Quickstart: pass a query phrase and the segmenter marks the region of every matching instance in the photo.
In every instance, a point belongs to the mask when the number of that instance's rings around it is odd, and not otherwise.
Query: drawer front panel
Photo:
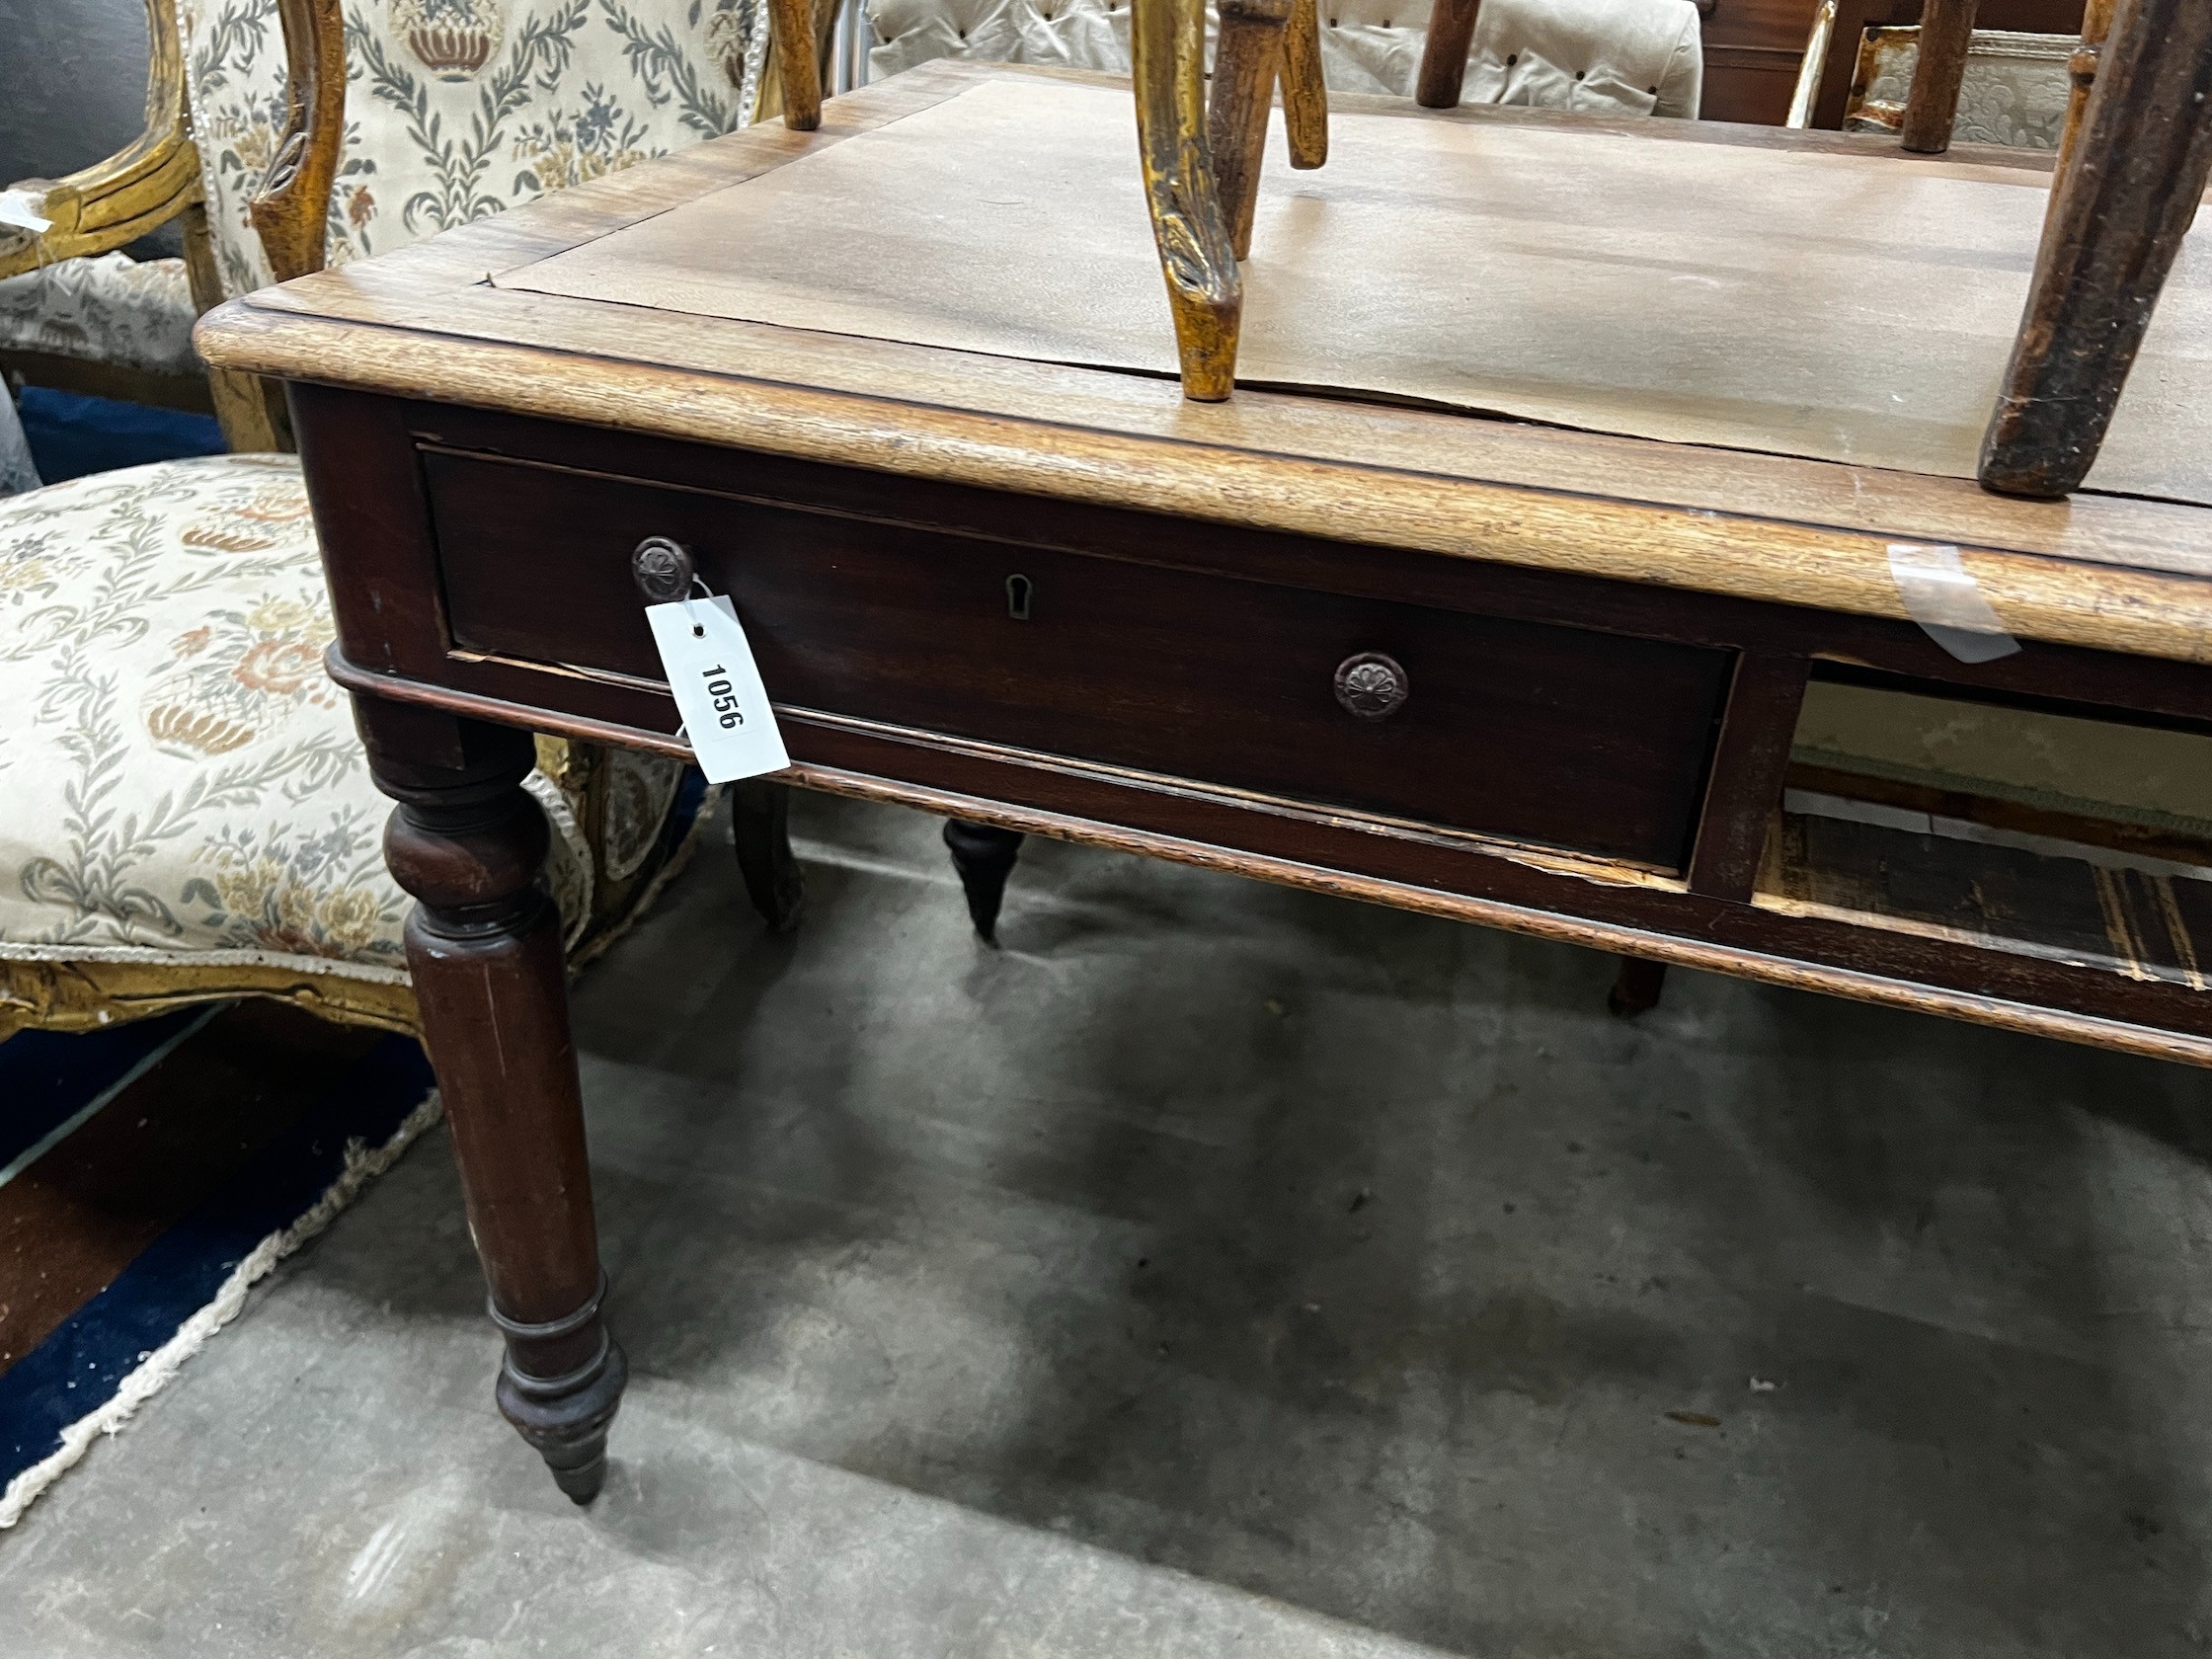
[[[663,534],[690,547],[709,586],[733,595],[775,702],[1233,788],[1677,869],[1685,858],[1732,657],[1721,651],[1350,596],[770,506],[681,489],[433,451],[424,454],[453,640],[463,650],[661,677],[628,563],[642,537]],[[1382,653],[1402,667],[1410,695],[1387,719],[1358,720],[1338,700],[1337,669],[1361,653]],[[1204,531],[1162,526],[1199,557]],[[803,758],[807,733],[794,723],[786,741]]]

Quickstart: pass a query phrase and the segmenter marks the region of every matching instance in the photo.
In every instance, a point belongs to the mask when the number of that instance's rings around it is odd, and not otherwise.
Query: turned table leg
[[[398,802],[384,836],[387,862],[396,880],[419,901],[405,927],[407,955],[462,1178],[468,1221],[490,1292],[490,1314],[505,1336],[506,1356],[495,1393],[500,1409],[545,1461],[562,1490],[581,1505],[596,1496],[605,1475],[605,1438],[626,1382],[626,1361],[600,1321],[603,1292],[557,911],[536,880],[549,840],[544,816],[520,786],[533,761],[527,733],[362,698],[356,705],[378,788]]]
[[[963,886],[966,903],[976,933],[985,943],[995,944],[995,927],[1007,882],[1024,838],[1023,833],[950,819],[944,827],[943,837]]]
[[[1608,1009],[1617,1017],[1631,1018],[1656,1006],[1661,999],[1666,976],[1666,965],[1643,958],[1624,956],[1619,959],[1619,972],[1608,997]]]
[[[731,785],[733,841],[736,858],[750,902],[773,933],[786,933],[797,927],[804,901],[803,873],[792,851],[788,830],[789,786],[753,777]]]

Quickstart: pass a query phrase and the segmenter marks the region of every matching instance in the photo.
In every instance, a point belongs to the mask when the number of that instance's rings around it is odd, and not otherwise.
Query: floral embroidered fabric
[[[0,704],[12,711],[0,737],[0,959],[257,962],[397,982],[405,979],[401,923],[410,902],[385,872],[379,840],[391,804],[373,788],[346,699],[322,668],[333,627],[300,469],[287,455],[233,455],[164,463],[94,476],[0,500]],[[570,805],[542,776],[531,779],[556,832],[547,876],[572,937],[590,913],[592,870]]]
[[[345,137],[330,216],[328,258],[332,266],[383,251],[742,125],[750,117],[769,37],[764,0],[345,0],[348,83]],[[224,288],[235,295],[266,284],[271,275],[245,210],[283,130],[285,54],[275,0],[178,0],[193,118]]]
[[[0,280],[0,348],[33,351],[185,376],[199,374],[201,366],[190,341],[196,314],[183,259],[137,262],[118,252],[92,258],[71,259]]]

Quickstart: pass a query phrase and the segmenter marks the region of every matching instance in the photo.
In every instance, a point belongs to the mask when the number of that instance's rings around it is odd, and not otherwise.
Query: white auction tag
[[[710,782],[722,783],[783,769],[790,764],[756,666],[729,596],[719,594],[649,605],[645,609],[685,733],[700,767]]]

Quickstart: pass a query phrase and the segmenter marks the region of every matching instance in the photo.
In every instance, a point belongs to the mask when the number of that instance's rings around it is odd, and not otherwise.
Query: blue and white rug
[[[28,1031],[0,1044],[0,1530],[8,1527],[102,1435],[114,1435],[244,1303],[250,1287],[323,1227],[438,1117],[430,1066],[413,1039],[344,1029],[273,1004],[243,1003],[178,1014],[80,1036]]]

